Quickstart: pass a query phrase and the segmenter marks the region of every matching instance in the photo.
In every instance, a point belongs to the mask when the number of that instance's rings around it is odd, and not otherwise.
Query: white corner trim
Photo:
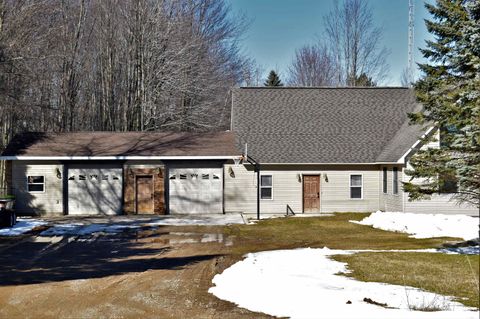
[[[239,159],[242,157],[240,156],[0,156],[0,160],[228,160]]]
[[[420,144],[422,139],[423,139],[427,136],[435,129],[436,129],[436,126],[432,126],[422,135],[420,139],[419,139],[407,150],[397,162],[399,164],[406,164],[405,158]]]

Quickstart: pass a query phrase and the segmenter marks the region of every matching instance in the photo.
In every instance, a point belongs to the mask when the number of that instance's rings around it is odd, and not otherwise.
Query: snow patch
[[[382,212],[378,211],[360,221],[349,221],[358,224],[371,226],[375,228],[391,231],[404,232],[412,235],[409,237],[418,238],[445,237],[458,237],[467,240],[474,239],[479,237],[479,219],[477,218],[465,215],[426,214],[420,214],[396,212]]]
[[[214,215],[205,215],[195,216],[189,215],[181,216],[163,217],[157,220],[153,220],[144,224],[149,226],[166,225],[176,226],[191,225],[217,225],[240,224],[245,224],[241,214],[216,214]]]
[[[40,220],[25,218],[18,218],[16,223],[13,227],[9,228],[0,228],[0,236],[17,236],[28,232],[32,230],[36,227],[41,226],[47,224],[46,222]]]
[[[458,254],[475,255],[480,254],[480,246],[475,246],[454,247],[443,248],[439,249],[439,252],[449,254]]]
[[[354,251],[306,248],[302,249],[272,251],[248,254],[244,260],[236,263],[222,273],[215,276],[212,281],[216,285],[210,288],[209,292],[221,299],[232,302],[243,308],[275,316],[297,318],[425,318],[478,318],[478,312],[453,301],[451,297],[442,296],[411,287],[369,282],[362,282],[336,274],[347,271],[346,264],[332,260],[328,256],[353,253]],[[443,310],[435,312],[425,312],[409,310],[416,306],[421,307],[436,306]],[[387,304],[388,308],[366,302],[365,298],[378,303]]]
[[[137,219],[119,219],[117,223],[113,222],[109,223],[97,223],[93,224],[75,223],[55,224],[50,228],[40,233],[40,236],[62,236],[66,235],[75,236],[79,236],[90,235],[96,233],[109,233],[114,234],[129,230],[138,229],[146,227],[155,227],[163,225],[173,226],[192,225],[217,225],[240,224],[244,223],[242,216],[239,214],[217,214],[215,215],[209,215],[193,216],[189,215],[183,216],[164,216],[147,220],[143,219],[135,220]]]
[[[107,233],[118,233],[123,231],[129,229],[139,228],[139,225],[133,225],[105,224],[96,224],[86,225],[78,223],[72,223],[70,224],[61,224],[55,225],[48,229],[40,233],[40,236],[63,236],[67,235],[74,236],[80,236],[89,235],[100,232]]]

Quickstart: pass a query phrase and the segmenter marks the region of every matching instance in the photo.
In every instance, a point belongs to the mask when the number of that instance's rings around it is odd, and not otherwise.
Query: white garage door
[[[222,168],[209,168],[179,169],[170,169],[169,176],[169,201],[170,213],[175,214],[198,214],[223,213],[223,193]]]
[[[116,168],[100,167],[102,168],[70,168],[68,171],[68,213],[72,215],[78,214],[87,215],[97,214],[112,215],[121,213],[122,205],[122,168]]]

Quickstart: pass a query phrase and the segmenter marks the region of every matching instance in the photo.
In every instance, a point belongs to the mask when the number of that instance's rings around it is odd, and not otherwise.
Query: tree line
[[[18,131],[59,131],[98,130],[117,131],[170,129],[175,130],[209,130],[225,127],[228,122],[228,92],[231,86],[240,83],[250,61],[240,53],[237,43],[246,23],[242,17],[232,17],[224,1],[212,0],[164,0],[160,1],[126,0],[0,0],[0,110],[2,133],[0,148]]]

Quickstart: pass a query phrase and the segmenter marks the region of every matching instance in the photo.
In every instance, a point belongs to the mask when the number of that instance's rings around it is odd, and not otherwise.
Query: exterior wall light
[[[59,168],[56,168],[56,176],[58,179],[62,179],[62,174]]]

